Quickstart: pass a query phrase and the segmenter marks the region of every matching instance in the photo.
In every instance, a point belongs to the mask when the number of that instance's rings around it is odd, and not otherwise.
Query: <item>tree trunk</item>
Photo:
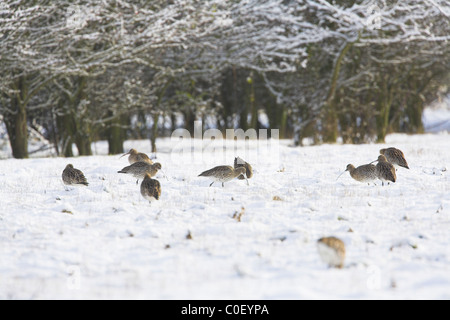
[[[61,133],[60,136],[61,154],[65,157],[74,157],[72,146],[74,138],[74,119],[69,115],[64,115],[62,116],[58,116],[56,120],[57,122],[58,131]]]
[[[73,143],[72,138],[65,136],[67,137],[63,138],[62,145],[62,153],[64,157],[72,157],[74,156],[73,152],[72,143]]]
[[[258,129],[258,111],[256,105],[255,97],[254,80],[253,73],[251,73],[251,74],[247,80],[247,82],[249,85],[249,101],[251,118],[249,127],[254,129]]]
[[[287,137],[287,125],[288,113],[286,108],[284,107],[283,106],[282,111],[280,125],[279,131],[280,130],[279,134],[279,138],[282,139],[286,139]]]
[[[158,132],[158,124],[159,114],[157,113],[153,115],[153,124],[151,138],[150,137],[151,143],[151,151],[152,153],[156,153],[157,151],[156,144],[156,140]]]
[[[343,47],[340,53],[335,62],[328,95],[325,104],[324,108],[323,125],[323,142],[330,143],[334,143],[337,141],[338,133],[338,122],[337,115],[335,94],[337,89],[337,84],[341,67],[343,61],[345,56],[355,42],[359,40],[359,35],[357,40],[353,42],[347,42]]]
[[[8,134],[13,157],[19,159],[28,158],[28,142],[27,119],[26,110],[25,106],[16,105],[15,109],[18,111],[14,114],[5,116],[5,122]]]
[[[388,121],[389,111],[389,106],[383,104],[380,108],[380,115],[377,116],[377,143],[384,143],[387,132]]]
[[[51,113],[52,117],[52,126],[51,138],[53,142],[56,153],[58,157],[60,156],[59,143],[59,139],[57,131],[57,123],[56,110],[54,109],[53,108]]]
[[[92,137],[91,127],[88,121],[89,114],[83,114],[79,115],[77,114],[76,130],[75,143],[79,152],[79,156],[89,156],[93,154],[91,149]],[[72,110],[75,111],[77,110],[79,105],[83,100],[87,100],[87,96],[85,90],[87,83],[87,77],[81,75],[78,79],[78,88],[77,92],[75,96],[75,102]]]
[[[91,139],[89,135],[90,134],[87,134],[77,133],[75,139],[75,143],[77,147],[79,155],[80,156],[92,156]]]
[[[120,154],[118,153],[123,153],[124,133],[124,131],[121,124],[122,124],[122,119],[120,116],[109,122],[107,131],[108,149],[108,153],[111,155]]]
[[[418,85],[417,81],[410,80],[409,82],[412,86],[412,93],[408,96],[406,112],[410,121],[407,132],[416,133],[424,133],[424,127],[422,119],[424,104],[423,100],[420,98],[420,94],[427,85],[431,81],[432,77],[429,77],[429,79],[424,79],[422,85]]]
[[[184,117],[185,125],[184,123],[185,129],[192,135],[190,136],[194,136],[194,128],[195,116],[193,111],[189,110],[188,109],[185,113],[184,111]]]
[[[5,117],[5,122],[11,146],[13,157],[19,159],[28,158],[28,138],[27,121],[26,102],[28,95],[28,87],[26,83],[26,79],[24,77],[20,77],[15,85],[15,89],[19,92],[11,99],[13,114],[7,114]]]
[[[331,102],[332,103],[327,103],[324,110],[323,125],[323,142],[328,143],[334,143],[337,141],[338,133],[338,122],[336,109],[335,104]]]
[[[177,122],[176,124],[177,120],[176,115],[177,114],[173,113],[170,115],[171,123],[171,128],[172,132],[176,130],[177,128]]]
[[[381,86],[382,90],[379,103],[378,114],[376,118],[377,128],[377,143],[385,143],[385,138],[388,132],[390,111],[391,109],[393,88],[389,89],[387,83],[387,79],[386,77],[383,79],[381,79]]]

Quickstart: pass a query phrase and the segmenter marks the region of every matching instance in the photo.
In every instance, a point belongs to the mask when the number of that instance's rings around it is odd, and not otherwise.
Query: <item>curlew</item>
[[[322,237],[317,242],[317,248],[322,261],[326,263],[330,267],[339,268],[343,268],[346,253],[345,246],[344,242],[338,238],[334,237]]]
[[[153,164],[152,160],[147,156],[147,154],[139,152],[135,149],[131,148],[127,153],[123,154],[120,158],[121,158],[124,156],[129,155],[128,160],[130,164],[132,164],[138,162],[146,162],[150,164]]]
[[[146,173],[140,187],[140,191],[142,196],[151,203],[159,199],[161,195],[161,186],[159,181],[155,179],[152,179],[151,175],[148,173]]]
[[[213,181],[210,185],[210,188],[214,183],[215,182],[220,182],[222,183],[222,187],[224,187],[224,183],[229,181],[241,175],[243,175],[246,180],[248,185],[248,181],[247,179],[244,175],[246,174],[246,168],[242,167],[239,167],[236,169],[230,166],[224,165],[221,166],[217,166],[209,170],[202,172],[199,176],[209,177],[213,179]]]
[[[62,176],[63,183],[66,185],[82,185],[87,186],[88,184],[87,180],[84,175],[83,172],[78,169],[74,168],[72,164],[68,164],[63,171]]]
[[[378,161],[377,165],[376,166],[376,172],[378,179],[382,180],[382,184],[384,187],[384,182],[396,182],[396,174],[394,166],[389,162],[387,160],[385,156],[383,155],[379,155],[378,159],[372,162]]]
[[[245,174],[247,179],[250,179],[253,175],[253,170],[251,165],[239,157],[236,157],[234,161],[234,168],[236,169],[240,167],[244,167],[246,169],[246,173]],[[245,177],[244,175],[240,175],[239,174],[238,179],[242,180],[246,178]]]
[[[372,164],[367,164],[359,166],[355,168],[355,166],[351,164],[348,164],[346,169],[341,175],[347,171],[349,171],[351,177],[355,180],[361,182],[365,182],[369,183],[377,179],[376,170],[376,166]],[[339,174],[338,179],[340,176]]]
[[[389,162],[396,167],[403,167],[407,169],[409,169],[409,167],[404,155],[402,151],[396,148],[391,147],[389,148],[379,149],[380,154],[385,156],[388,162]]]
[[[155,176],[159,169],[160,171],[162,167],[160,163],[149,164],[149,163],[140,161],[142,162],[136,162],[130,165],[123,168],[122,170],[118,171],[118,173],[122,173],[129,174],[131,175],[137,179],[136,184],[138,184],[139,180],[139,179],[143,179],[145,177],[146,173],[150,174],[151,177]]]

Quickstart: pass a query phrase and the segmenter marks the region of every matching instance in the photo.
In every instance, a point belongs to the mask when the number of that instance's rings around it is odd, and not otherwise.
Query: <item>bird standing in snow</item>
[[[384,187],[384,182],[396,182],[396,174],[394,166],[389,162],[387,160],[385,156],[383,155],[379,155],[378,159],[373,162],[378,161],[377,165],[376,166],[376,172],[378,179],[382,180],[382,184]]]
[[[140,187],[140,191],[142,196],[151,203],[160,198],[161,194],[161,186],[159,181],[155,179],[152,179],[151,175],[148,173],[146,173]]]
[[[246,170],[246,175],[247,179],[250,179],[253,175],[253,170],[251,165],[239,157],[236,157],[234,161],[234,168],[236,169],[240,167],[244,167]],[[242,180],[245,179],[245,176],[239,174],[238,179]]]
[[[346,170],[341,174],[341,176],[344,172],[349,171],[351,177],[355,180],[361,182],[368,182],[366,183],[372,182],[372,181],[377,179],[376,170],[376,166],[372,164],[368,164],[359,166],[355,168],[355,166],[351,164],[348,164]],[[338,179],[340,176],[339,174]]]
[[[149,158],[147,154],[139,152],[135,149],[131,148],[127,153],[123,154],[120,158],[121,158],[124,156],[129,155],[128,160],[130,164],[132,164],[138,162],[146,162],[150,164],[153,164],[152,160]]]
[[[83,172],[75,168],[74,168],[72,164],[68,164],[65,168],[62,173],[62,179],[64,184],[67,185],[81,185],[88,186],[88,184],[87,180],[84,175]]]
[[[225,165],[221,165],[223,166],[217,166],[213,168],[206,171],[202,172],[199,176],[209,177],[213,179],[213,181],[210,185],[210,187],[212,186],[214,182],[220,182],[222,183],[222,187],[224,187],[224,183],[229,181],[241,175],[245,175],[246,173],[246,168],[244,167],[233,168],[233,167]],[[243,177],[247,180],[247,184],[248,184],[248,180],[245,176]]]
[[[343,241],[338,238],[334,237],[322,237],[317,242],[317,246],[319,254],[323,262],[329,265],[327,266],[338,268],[343,268],[346,252],[345,245]]]
[[[380,154],[385,156],[388,162],[389,162],[396,167],[403,167],[407,169],[409,169],[409,167],[404,155],[404,153],[400,150],[396,148],[390,147],[390,148],[379,149]]]
[[[152,177],[156,175],[156,174],[162,167],[160,163],[149,164],[148,162],[144,162],[140,161],[141,162],[136,162],[130,165],[125,167],[119,171],[118,172],[118,173],[122,173],[129,174],[136,178],[137,179],[136,184],[138,184],[139,180],[139,179],[143,179],[147,173]]]

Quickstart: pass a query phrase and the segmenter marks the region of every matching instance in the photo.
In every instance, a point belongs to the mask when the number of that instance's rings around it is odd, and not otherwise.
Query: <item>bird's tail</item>
[[[210,176],[212,172],[212,169],[205,171],[198,175],[201,176]]]

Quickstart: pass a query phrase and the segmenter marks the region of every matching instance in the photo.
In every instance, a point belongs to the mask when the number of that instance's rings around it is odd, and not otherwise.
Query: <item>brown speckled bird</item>
[[[246,171],[247,170],[243,167],[239,167],[236,169],[230,166],[224,165],[220,166],[217,166],[213,168],[206,171],[202,172],[199,176],[209,177],[213,179],[213,181],[210,185],[210,187],[212,186],[214,182],[220,182],[222,183],[222,187],[224,187],[224,183],[229,181],[241,175],[245,175]],[[248,184],[248,180],[245,176],[243,177],[247,180],[247,184]]]
[[[121,158],[124,156],[129,155],[128,160],[130,164],[132,164],[138,162],[146,162],[150,164],[153,164],[152,160],[149,158],[147,154],[140,152],[139,152],[135,149],[131,148],[127,153],[123,154],[120,158]]]
[[[385,156],[388,162],[389,162],[396,167],[403,167],[407,169],[409,169],[409,167],[404,155],[404,153],[400,150],[396,148],[390,147],[390,148],[379,149],[380,154]]]
[[[387,160],[385,156],[383,155],[379,155],[378,159],[375,161],[379,161],[378,162],[376,166],[376,172],[378,179],[382,180],[382,184],[384,187],[384,182],[396,182],[396,174],[394,166],[389,162]]]
[[[372,164],[367,164],[359,166],[355,168],[355,166],[351,164],[348,164],[346,170],[344,171],[349,171],[351,177],[355,180],[361,182],[368,182],[366,183],[372,182],[372,181],[377,179],[376,170],[376,166]]]
[[[244,167],[246,170],[246,178],[249,179],[253,176],[253,170],[251,165],[250,164],[239,157],[236,157],[234,161],[234,168],[236,169],[240,167]],[[240,175],[239,174],[238,179],[242,180],[246,179],[244,175]]]
[[[75,168],[74,168],[72,164],[68,164],[63,171],[62,176],[63,183],[66,185],[82,185],[87,186],[88,184],[87,180],[84,175],[83,172]]]
[[[142,196],[151,203],[160,198],[161,194],[161,186],[159,181],[155,179],[152,179],[151,175],[148,173],[146,173],[140,187],[140,191]]]
[[[346,252],[345,245],[343,241],[338,238],[334,237],[322,237],[317,242],[317,246],[319,254],[323,262],[324,262],[330,267],[339,268],[343,268]]]
[[[136,178],[137,179],[136,184],[138,184],[139,180],[139,179],[143,179],[147,173],[152,177],[156,175],[156,174],[162,167],[160,163],[149,164],[148,162],[144,162],[140,161],[142,162],[136,162],[130,165],[125,167],[119,171],[118,172],[118,173],[122,173],[129,174]]]

